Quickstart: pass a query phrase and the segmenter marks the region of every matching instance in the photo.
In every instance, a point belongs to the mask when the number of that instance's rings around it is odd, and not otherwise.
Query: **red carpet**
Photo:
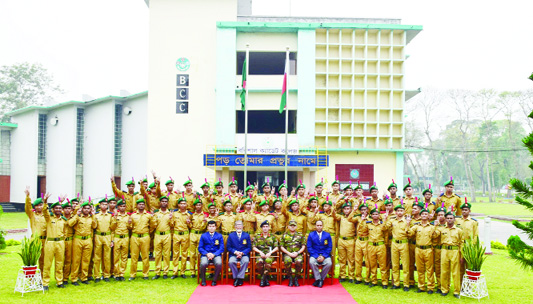
[[[201,304],[210,303],[224,304],[227,303],[267,304],[278,303],[289,303],[293,304],[302,303],[356,303],[352,297],[338,281],[338,279],[334,279],[334,284],[331,286],[329,278],[321,289],[311,286],[313,280],[309,280],[309,284],[298,287],[288,287],[288,281],[284,281],[282,285],[278,285],[271,281],[271,286],[262,288],[258,286],[259,282],[254,286],[245,282],[243,286],[235,287],[229,284],[225,285],[210,286],[210,280],[205,287],[199,286],[195,289],[188,302],[192,304],[201,303]],[[228,282],[233,284],[233,279]]]

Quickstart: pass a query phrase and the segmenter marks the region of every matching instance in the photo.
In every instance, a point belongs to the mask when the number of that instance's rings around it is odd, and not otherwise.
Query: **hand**
[[[411,222],[411,216],[407,215],[409,216],[406,216],[406,220],[408,224]]]
[[[173,218],[173,214],[171,213],[169,213],[169,219],[172,219]]]
[[[260,252],[260,255],[262,259],[266,259],[267,257],[264,253]]]
[[[128,224],[131,224],[132,222],[132,217],[130,216],[129,215]]]
[[[190,224],[191,221],[190,218],[187,218],[186,221],[187,224]]]
[[[114,247],[114,243],[112,240],[110,246],[112,248]]]
[[[433,219],[435,214],[435,210],[434,209],[430,215],[430,218]]]
[[[24,193],[27,195],[25,196],[30,196],[30,191],[29,193],[30,187],[28,186],[26,186],[26,190],[25,188]]]
[[[258,183],[256,182],[254,182],[254,189],[256,189],[257,191],[258,187]]]
[[[243,190],[239,190],[238,195],[240,197],[242,197],[244,195]]]
[[[277,214],[275,211],[273,215],[276,220],[279,218],[278,212]]]
[[[113,173],[110,177],[110,181],[113,182],[114,182],[114,177]]]
[[[275,194],[276,193],[275,190],[277,189],[274,187],[272,187],[272,192],[270,193]]]
[[[270,258],[271,254],[270,252],[265,255],[267,257],[265,258]]]
[[[437,197],[436,202],[437,206],[438,205],[442,202],[441,201],[440,197]]]
[[[78,209],[77,214],[79,217],[81,214],[81,209]]]
[[[47,192],[44,197],[45,200],[49,200],[48,199],[51,195],[52,194]]]
[[[294,187],[292,187],[291,194],[291,196],[295,196],[296,190],[296,188]]]
[[[324,261],[324,257],[323,256],[319,256],[317,259],[317,262],[322,263]]]
[[[293,258],[295,258],[299,255],[298,254],[297,252],[293,252],[289,255]]]
[[[152,175],[155,180],[156,178],[156,174],[154,170],[151,170]]]

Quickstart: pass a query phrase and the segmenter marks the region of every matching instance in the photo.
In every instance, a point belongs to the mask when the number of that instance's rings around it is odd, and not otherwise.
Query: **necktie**
[[[319,241],[321,241],[321,233],[318,234],[319,238]]]
[[[238,238],[240,241],[241,237],[241,233],[238,233]]]
[[[209,234],[211,235],[211,240],[213,238],[213,234]]]

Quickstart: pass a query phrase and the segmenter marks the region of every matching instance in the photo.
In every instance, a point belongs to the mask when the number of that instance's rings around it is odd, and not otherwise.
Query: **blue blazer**
[[[250,235],[247,233],[243,231],[241,234],[241,238],[240,241],[236,232],[231,232],[228,237],[227,242],[227,252],[228,250],[230,256],[235,256],[234,252],[237,251],[243,252],[244,255],[248,256],[251,251],[252,246],[251,241]]]
[[[329,258],[331,254],[332,248],[332,239],[329,233],[324,231],[323,230],[321,240],[319,241],[318,233],[315,230],[308,235],[307,245],[307,249],[310,256],[316,259],[321,255],[325,258]]]
[[[216,256],[220,256],[224,251],[224,241],[222,235],[215,231],[212,239],[209,232],[204,232],[201,236],[199,243],[198,250],[202,256],[206,256],[208,253],[212,253]]]

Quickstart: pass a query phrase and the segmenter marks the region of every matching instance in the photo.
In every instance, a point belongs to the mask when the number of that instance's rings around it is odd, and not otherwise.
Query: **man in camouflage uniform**
[[[304,237],[301,233],[297,232],[296,233],[297,223],[295,220],[289,221],[289,231],[284,233],[280,241],[281,250],[283,253],[283,257],[284,267],[288,277],[289,277],[289,287],[294,286],[299,287],[298,278],[301,272],[303,261],[303,256],[302,254],[305,250],[305,241]],[[293,275],[292,269],[292,265],[293,261],[295,266],[295,274]]]
[[[273,263],[275,259],[271,256],[278,251],[278,242],[274,235],[270,234],[270,223],[266,220],[261,223],[260,227],[262,231],[261,233],[257,234],[253,240],[253,250],[259,257],[256,258],[256,267],[258,271],[261,275],[261,280],[260,287],[270,286],[270,283],[268,281],[268,274]]]

